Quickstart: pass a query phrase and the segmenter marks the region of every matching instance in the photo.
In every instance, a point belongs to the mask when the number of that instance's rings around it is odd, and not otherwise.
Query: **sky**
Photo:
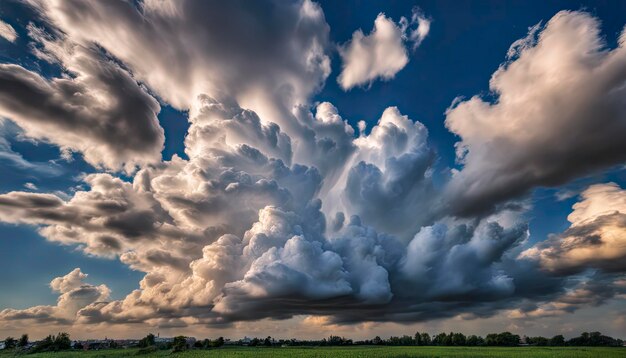
[[[0,270],[0,336],[27,333],[36,338],[63,330],[78,338],[141,337],[149,333],[211,337],[271,336],[285,338],[321,338],[334,333],[357,339],[422,332],[457,331],[475,335],[508,330],[518,334],[572,337],[586,330],[626,338],[626,63],[625,3],[616,2],[320,1],[136,1],[12,0],[0,2]]]

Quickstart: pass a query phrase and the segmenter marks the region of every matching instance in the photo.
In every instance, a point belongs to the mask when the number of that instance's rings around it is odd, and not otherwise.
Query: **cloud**
[[[520,304],[520,308],[513,309],[508,311],[507,315],[509,319],[524,320],[560,316],[571,313],[583,308],[600,306],[608,301],[626,293],[626,287],[624,287],[623,280],[615,277],[614,275],[593,274],[582,278],[571,287],[561,294],[554,297],[550,301],[536,302],[525,302]]]
[[[13,150],[11,138],[19,140],[24,139],[23,131],[12,122],[8,120],[0,118],[0,161],[5,165],[9,165],[13,170],[26,172],[30,174],[35,173],[45,176],[56,176],[61,175],[63,171],[58,164],[53,161],[43,162],[28,161],[23,156],[23,155]]]
[[[379,230],[404,237],[411,236],[423,223],[432,221],[434,212],[426,211],[420,214],[418,209],[433,202],[435,193],[430,176],[435,159],[434,151],[427,144],[428,132],[424,125],[419,122],[414,122],[404,115],[394,106],[385,110],[378,122],[367,136],[362,135],[354,140],[357,150],[347,175],[344,191],[342,197],[343,211],[358,215],[367,223]]]
[[[24,184],[24,187],[30,190],[38,190],[38,188],[35,184],[31,182],[28,182]]]
[[[418,9],[414,9],[412,15],[411,22],[417,24],[417,28],[413,29],[410,33],[409,38],[413,43],[413,49],[419,47],[430,31],[432,20],[428,18]]]
[[[0,114],[14,121],[24,132],[24,136],[50,142],[66,150],[81,152],[87,162],[95,166],[116,170],[132,171],[135,166],[158,161],[164,141],[163,129],[159,125],[156,116],[160,109],[159,105],[130,75],[95,46],[83,47],[63,38],[55,39],[42,30],[30,25],[30,36],[36,40],[40,47],[36,47],[36,54],[40,57],[63,66],[67,73],[63,76],[49,80],[34,72],[13,64],[0,64]]]
[[[489,87],[496,97],[493,102],[476,95],[468,100],[456,100],[446,113],[446,127],[462,139],[456,144],[458,160],[463,167],[454,177],[448,188],[449,205],[452,211],[464,215],[470,215],[491,210],[499,203],[519,196],[538,186],[556,186],[570,180],[622,162],[626,159],[626,142],[622,141],[626,133],[626,114],[624,110],[624,83],[626,79],[626,36],[622,34],[617,48],[609,49],[600,35],[599,21],[587,13],[563,11],[555,15],[544,27],[536,26],[531,29],[527,38],[515,42],[509,52],[508,59],[492,76]]]
[[[1,20],[0,21],[0,37],[1,37],[10,42],[14,42],[17,39],[18,35],[17,33],[11,25]]]
[[[520,257],[536,260],[547,270],[560,273],[566,273],[579,272],[588,268],[594,268],[609,272],[626,272],[625,260],[626,256],[626,191],[614,183],[592,185],[581,193],[581,201],[574,204],[572,213],[568,216],[571,226],[563,233],[552,236],[547,240],[523,252]]]
[[[404,43],[410,40],[413,44],[413,49],[417,48],[430,31],[430,21],[415,9],[410,22],[403,16],[397,24],[391,19],[380,13],[375,20],[373,29],[370,34],[366,35],[360,29],[354,32],[351,40],[339,47],[339,52],[343,62],[342,71],[338,77],[338,82],[343,89],[347,90],[353,87],[372,83],[375,79],[390,80],[409,62],[408,53]],[[416,28],[407,33],[409,25],[417,24]]]
[[[405,323],[460,316],[488,317],[526,301],[547,302],[567,294],[568,278],[546,270],[541,260],[519,260],[529,238],[525,203],[508,203],[481,216],[463,216],[451,209],[433,175],[437,155],[428,143],[428,130],[395,107],[386,108],[369,132],[363,122],[357,134],[331,102],[311,103],[311,98],[329,74],[328,26],[318,5],[307,1],[254,3],[189,1],[112,2],[35,2],[55,36],[49,37],[31,26],[37,55],[66,67],[69,75],[50,79],[15,65],[4,75],[33,93],[40,93],[50,115],[43,120],[28,111],[39,111],[22,102],[15,120],[29,135],[80,151],[100,169],[125,168],[126,178],[99,172],[82,177],[84,185],[70,196],[19,191],[0,194],[0,222],[33,225],[46,240],[75,247],[89,255],[114,259],[145,274],[137,288],[121,299],[109,299],[106,289],[81,283],[86,277],[79,270],[50,283],[61,295],[57,306],[38,306],[31,309],[3,311],[0,320],[4,325],[13,318],[48,319],[81,326],[138,324],[168,328],[196,326],[224,327],[240,321],[290,318],[303,315],[324,316],[328,323],[351,324],[365,321]],[[160,159],[161,131],[154,117],[160,108],[150,94],[187,112],[189,127],[184,143],[187,160],[175,155],[168,162]],[[384,26],[418,42],[427,20],[416,17],[418,33],[407,35],[408,19],[398,25],[383,17],[369,40]],[[104,117],[115,125],[111,132],[98,127]],[[469,161],[453,181],[465,177],[474,164]],[[144,133],[145,142],[130,139]],[[408,40],[400,38],[401,51]],[[132,116],[108,116],[113,112]],[[61,306],[72,308],[58,314]]]
[[[95,302],[108,299],[110,292],[109,288],[105,285],[96,286],[82,282],[88,275],[81,272],[80,268],[76,268],[65,276],[55,278],[50,283],[51,289],[61,295],[58,297],[56,306],[36,306],[21,310],[17,309],[5,309],[0,312],[0,325],[5,326],[22,326],[26,324],[71,324],[76,318],[76,314],[84,307]]]
[[[328,209],[338,220],[330,233],[320,198],[324,178],[316,168],[295,164],[288,166],[291,139],[272,123],[262,123],[254,112],[242,109],[235,102],[224,102],[202,95],[191,112],[189,133],[185,141],[188,160],[178,158],[137,172],[131,184],[107,174],[91,174],[84,179],[89,188],[66,200],[50,194],[15,192],[0,195],[0,220],[41,226],[39,232],[50,240],[79,247],[93,256],[116,257],[130,267],[146,273],[138,289],[119,301],[96,302],[79,311],[78,323],[119,323],[144,322],[150,319],[183,322],[193,316],[196,321],[214,325],[268,317],[285,319],[299,314],[330,315],[335,322],[354,323],[366,316],[371,320],[415,321],[457,314],[468,308],[467,297],[473,297],[477,309],[487,301],[500,301],[503,308],[515,295],[519,275],[502,264],[507,252],[526,238],[526,227],[509,213],[479,221],[443,219],[431,227],[419,228],[410,209],[419,199],[434,195],[426,173],[434,157],[426,142],[427,130],[392,107],[386,110],[368,136],[353,137],[352,155],[326,196],[341,198],[338,202],[328,201]],[[317,121],[345,126],[333,107],[329,104],[317,109]],[[354,174],[365,167],[377,174],[371,177]],[[386,220],[402,224],[395,229]],[[466,264],[465,268],[458,267],[459,260]],[[421,286],[419,293],[409,287]],[[434,219],[423,217],[423,223]]]
[[[284,127],[281,117],[296,103],[305,103],[311,93],[319,89],[330,72],[330,60],[326,53],[329,28],[319,5],[310,1],[267,1],[251,4],[245,1],[213,2],[187,0],[166,2],[149,0],[144,1],[138,6],[128,2],[106,2],[56,1],[34,1],[42,14],[54,25],[66,33],[75,41],[83,45],[98,44],[130,68],[135,78],[146,84],[165,101],[179,109],[189,109],[199,94],[206,94],[215,98],[225,95],[234,96],[236,101],[264,116],[269,115],[280,116],[273,121]]]
[[[555,193],[555,197],[557,201],[564,201],[574,197],[578,195],[579,193],[575,192],[577,191],[566,189],[562,189],[564,190],[560,190]]]

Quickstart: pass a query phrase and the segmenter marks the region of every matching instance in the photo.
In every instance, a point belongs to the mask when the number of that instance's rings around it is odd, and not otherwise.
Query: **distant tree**
[[[373,344],[376,345],[383,345],[384,343],[384,341],[378,336],[376,336],[372,341]]]
[[[76,350],[83,350],[84,348],[84,347],[81,342],[77,342],[75,343],[73,348]]]
[[[496,334],[494,333],[486,335],[485,341],[486,345],[491,346],[514,346],[519,345],[520,339],[520,335],[515,335],[509,332],[504,332]]]
[[[71,342],[69,334],[64,332],[62,332],[57,334],[57,335],[54,339],[54,343],[53,343],[55,352],[56,351],[67,350],[71,348]]]
[[[20,338],[18,342],[17,341],[17,346],[21,348],[25,347],[28,345],[29,339],[28,334],[23,334]]]
[[[603,337],[601,333],[599,332],[591,332],[589,336],[589,342],[591,346],[597,346],[602,345],[603,341]]]
[[[432,341],[430,335],[431,334],[426,333],[422,333],[422,339],[421,337],[422,345],[426,346],[431,345]]]
[[[456,346],[465,346],[466,344],[466,337],[464,334],[460,333],[453,333],[451,339],[451,345]]]
[[[528,337],[527,339],[527,343],[531,345],[541,346],[545,346],[549,345],[550,342],[549,339],[544,337],[539,336],[537,337]]]
[[[617,339],[607,336],[603,335],[599,332],[591,332],[593,333],[582,332],[581,336],[570,339],[567,343],[568,345],[579,346],[619,346],[623,344],[622,340]]]
[[[264,342],[264,346],[269,347],[273,346],[272,345],[272,341],[271,336],[269,336],[265,338]]]
[[[437,334],[434,338],[432,342],[433,345],[439,346],[443,346],[450,345],[449,342],[450,344],[449,336],[445,333],[442,332],[442,333]]]
[[[154,346],[155,344],[155,338],[154,334],[150,333],[148,335],[140,340],[139,345],[141,347],[147,347]]]
[[[484,344],[484,340],[482,337],[474,335],[470,335],[466,340],[466,345],[469,346],[479,346]]]
[[[414,345],[414,342],[413,337],[407,335],[403,335],[400,339],[400,344],[404,346],[407,346]]]
[[[414,341],[415,345],[420,346],[422,345],[422,338],[420,332],[416,332],[414,336]]]
[[[42,340],[36,343],[32,350],[33,353],[53,350],[54,337],[51,335],[49,335]]]
[[[251,346],[258,346],[260,343],[260,339],[255,337],[256,338],[253,338],[249,344]]]
[[[580,339],[586,343],[588,343],[590,341],[589,336],[590,338],[590,334],[587,332],[583,332],[580,337],[582,338]]]
[[[552,346],[564,346],[565,344],[565,340],[563,335],[557,335],[553,337],[550,340],[549,344]]]
[[[225,341],[223,337],[220,337],[215,340],[211,342],[213,347],[220,347],[224,345]]]
[[[15,348],[17,343],[16,339],[10,336],[8,337],[6,337],[4,341],[5,345],[5,349],[13,349]]]
[[[173,338],[172,346],[173,352],[181,352],[187,349],[187,340],[185,336],[177,336]]]
[[[344,345],[346,341],[346,339],[342,337],[338,336],[331,335],[328,339],[327,342],[327,344],[333,346]]]
[[[71,349],[71,342],[69,334],[64,332],[60,332],[56,336],[50,335],[45,338],[37,343],[32,350],[33,353],[40,352],[52,351],[56,352]]]

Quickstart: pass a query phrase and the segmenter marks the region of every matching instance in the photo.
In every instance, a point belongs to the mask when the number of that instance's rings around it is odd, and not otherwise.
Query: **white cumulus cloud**
[[[462,139],[456,145],[458,159],[463,168],[453,179],[449,189],[450,207],[458,213],[470,215],[491,210],[497,204],[524,194],[536,186],[557,186],[577,177],[623,162],[626,158],[626,35],[622,32],[617,48],[609,49],[601,36],[599,20],[586,13],[563,11],[555,15],[543,28],[536,26],[531,28],[527,37],[514,43],[508,55],[509,59],[492,76],[489,86],[498,99],[492,102],[479,96],[454,102],[446,114],[446,127]]]
[[[414,49],[419,46],[430,31],[430,21],[415,9],[410,21],[403,17],[396,23],[381,12],[375,20],[371,34],[365,35],[361,29],[354,32],[351,40],[338,48],[343,62],[342,71],[338,77],[338,82],[343,89],[347,90],[353,87],[372,83],[375,79],[389,80],[395,77],[396,73],[403,69],[409,61],[409,55],[405,43],[410,40]],[[416,29],[409,29],[409,25],[417,25]]]
[[[14,42],[17,39],[18,35],[14,28],[9,24],[1,20],[0,21],[0,37],[1,37],[10,42]]]

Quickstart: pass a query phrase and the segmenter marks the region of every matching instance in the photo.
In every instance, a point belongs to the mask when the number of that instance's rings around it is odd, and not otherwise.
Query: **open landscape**
[[[600,357],[623,357],[626,352],[624,341],[600,334],[599,332],[584,333],[566,341],[561,334],[551,338],[539,337],[523,337],[507,332],[496,334],[489,334],[484,337],[451,332],[434,335],[417,332],[412,336],[390,337],[384,340],[379,337],[369,340],[355,341],[337,336],[332,336],[319,340],[275,339],[269,336],[263,339],[246,337],[237,341],[223,338],[198,340],[192,337],[178,336],[171,338],[164,338],[149,334],[141,339],[112,340],[70,340],[68,334],[64,333],[49,336],[42,340],[31,342],[26,334],[22,335],[18,341],[10,336],[0,343],[4,349],[0,351],[0,357],[11,357],[24,356],[36,358],[57,357],[77,357],[95,358],[143,356],[148,357],[301,357],[333,357],[337,358],[360,357],[368,358],[389,357],[522,357]]]
[[[0,358],[103,358],[126,357],[324,358],[441,357],[626,358],[626,0],[0,0]]]
[[[420,358],[509,358],[524,357],[547,358],[621,358],[626,356],[626,348],[600,347],[393,347],[364,346],[360,347],[297,347],[275,348],[237,347],[226,347],[209,350],[194,350],[177,353],[172,353],[168,351],[157,351],[143,354],[139,349],[119,349],[103,351],[73,352],[51,352],[28,355],[29,358],[59,358],[63,357],[90,358],[140,357],[173,357],[188,358],[201,357],[232,358],[280,358],[284,357],[303,358],[324,358],[328,357],[337,358],[407,358],[411,357]],[[14,353],[0,353],[1,358],[15,357]]]

